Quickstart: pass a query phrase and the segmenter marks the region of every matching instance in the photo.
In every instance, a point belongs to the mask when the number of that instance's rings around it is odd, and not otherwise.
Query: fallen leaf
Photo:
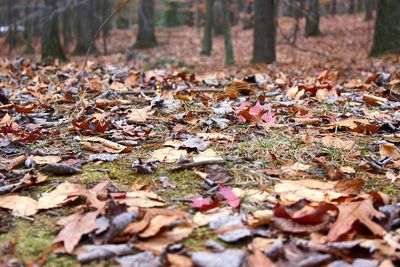
[[[274,267],[276,266],[264,253],[259,250],[257,250],[252,254],[247,257],[247,266],[250,267],[262,267],[260,266],[267,267]]]
[[[303,180],[294,181],[288,180],[284,180],[280,183],[276,184],[274,188],[274,192],[280,196],[282,201],[292,202],[296,202],[303,199],[306,199],[310,201],[320,202],[325,201],[331,201],[340,197],[344,196],[344,194],[335,191],[334,188],[337,182],[329,181],[321,181],[315,180],[305,179]]]
[[[322,138],[321,139],[321,143],[328,147],[332,147],[334,148],[346,150],[350,150],[354,147],[355,143],[355,141],[351,140],[343,140],[337,137],[331,136],[326,136]]]
[[[158,161],[168,163],[173,163],[175,162],[182,157],[186,157],[188,155],[187,154],[186,150],[180,150],[172,148],[161,148],[163,149],[159,149],[152,152],[150,161]]]
[[[388,100],[388,99],[381,97],[373,96],[375,95],[364,94],[363,97],[364,102],[368,104],[369,105],[376,106],[380,106],[387,102]]]
[[[380,145],[380,149],[379,151],[381,158],[389,157],[395,159],[395,160],[400,159],[400,155],[399,148],[397,148],[394,144],[390,143],[385,143]]]
[[[24,155],[20,155],[22,156],[19,156],[15,158],[7,165],[6,169],[8,170],[12,170],[17,168],[21,166],[23,166],[23,165],[27,159],[28,158]]]
[[[344,180],[339,181],[334,187],[334,190],[338,192],[342,193],[346,195],[356,195],[360,193],[365,183],[365,181],[359,178],[356,179]]]
[[[134,255],[126,256],[118,258],[115,260],[123,267],[142,267],[140,266],[149,267],[157,267],[161,265],[161,261],[159,256],[155,256],[153,253],[149,252],[143,252]]]
[[[86,189],[82,186],[78,184],[72,184],[68,182],[64,182],[56,187],[57,188],[49,193],[45,193],[39,198],[38,203],[38,209],[49,209],[54,208],[61,207],[71,202],[76,200],[80,196],[86,196],[88,193]]]
[[[164,206],[165,204],[164,200],[158,196],[158,195],[153,192],[145,191],[131,191],[126,193],[124,198],[117,199],[117,202],[125,204],[130,207],[139,207],[143,208],[158,207]]]
[[[16,216],[30,216],[35,215],[38,211],[38,205],[37,201],[31,198],[23,196],[15,195],[9,195],[5,196],[0,196],[0,207],[5,209],[9,209],[12,210],[12,214]]]
[[[141,109],[130,109],[129,112],[130,112],[127,116],[128,122],[133,123],[141,123],[146,122],[146,121],[148,117],[151,113],[150,111],[151,111],[150,107],[145,107]]]
[[[189,236],[193,232],[194,226],[189,223],[184,223],[177,226],[170,231],[166,231],[154,237],[148,239],[144,241],[139,241],[134,244],[135,248],[145,251],[150,251],[156,254],[156,255],[160,255],[161,253],[168,245],[173,244]]]
[[[331,228],[327,236],[329,241],[333,242],[339,239],[343,235],[349,232],[353,227],[354,223],[358,221],[367,227],[374,234],[378,236],[383,236],[386,232],[381,226],[372,220],[374,218],[382,218],[386,216],[374,208],[373,203],[372,197],[370,197],[365,199],[348,203],[344,203],[337,206],[339,210],[339,214],[337,219]]]
[[[194,266],[190,258],[186,257],[181,255],[168,253],[167,256],[168,263],[173,267],[192,267]]]
[[[231,188],[227,187],[221,185],[219,191],[219,192],[227,201],[229,205],[233,208],[238,208],[240,205],[240,198],[234,194],[234,193]]]
[[[236,267],[240,267],[245,257],[245,251],[230,249],[220,253],[202,252],[196,252],[192,253],[192,260],[195,266],[202,267],[219,267],[223,266]]]
[[[199,151],[205,151],[209,146],[209,142],[203,140],[197,137],[193,137],[186,140],[180,144],[179,148],[185,148],[190,150]]]
[[[96,219],[99,214],[99,211],[93,211],[95,212],[81,213],[76,213],[69,216],[60,220],[58,224],[65,227],[59,232],[57,236],[53,241],[53,243],[63,242],[66,253],[72,253],[75,247],[79,242],[83,235],[87,234],[98,228],[100,226],[96,223]]]
[[[212,149],[210,148],[200,152],[199,151],[198,155],[194,156],[193,159],[194,162],[197,162],[209,160],[221,160],[224,158],[218,157],[218,156],[216,152]]]
[[[150,223],[146,229],[138,235],[142,238],[148,238],[157,235],[162,228],[167,226],[173,223],[179,219],[180,218],[182,217],[178,216],[174,216],[156,215],[150,222]]]
[[[91,261],[111,258],[117,256],[122,256],[134,253],[133,249],[130,245],[124,244],[120,244],[116,245],[112,244],[108,244],[106,245],[86,245],[78,249],[79,252],[77,257],[78,261],[82,263],[86,263]]]
[[[85,141],[97,142],[103,145],[104,146],[104,150],[109,153],[114,153],[118,154],[126,150],[127,148],[126,146],[116,143],[100,137],[86,137],[82,140]]]
[[[61,161],[62,159],[61,157],[57,156],[33,156],[33,160],[39,165],[44,165],[52,163],[57,163]]]

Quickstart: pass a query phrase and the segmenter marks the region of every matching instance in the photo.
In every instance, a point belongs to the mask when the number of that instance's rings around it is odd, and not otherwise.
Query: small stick
[[[170,168],[171,171],[175,171],[187,169],[208,165],[217,164],[224,164],[226,161],[223,159],[215,159],[213,160],[207,160],[195,162],[185,163],[179,166],[174,167]]]

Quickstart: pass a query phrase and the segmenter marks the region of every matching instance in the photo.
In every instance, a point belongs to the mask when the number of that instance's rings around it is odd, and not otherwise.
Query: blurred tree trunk
[[[42,61],[48,61],[52,60],[56,58],[63,60],[67,59],[66,58],[61,46],[59,32],[58,13],[56,12],[57,6],[57,0],[44,0],[43,14],[42,16],[44,21],[42,23],[41,38],[41,42],[42,48],[41,53]]]
[[[194,24],[197,30],[198,28],[199,30],[200,24],[200,2],[202,1],[198,0],[194,0]]]
[[[225,65],[231,65],[235,64],[233,48],[232,42],[230,18],[229,1],[230,0],[222,0],[222,4],[223,22],[223,33],[224,37],[225,57]]]
[[[217,0],[214,5],[214,9],[213,32],[215,36],[223,35],[224,31],[223,27],[224,23],[223,10],[222,5],[222,1],[224,0]]]
[[[330,12],[331,15],[336,15],[337,11],[337,0],[332,0]]]
[[[309,5],[307,13],[305,31],[305,35],[306,37],[317,36],[321,34],[319,27],[319,1],[317,0],[309,0]]]
[[[202,46],[201,54],[206,55],[210,55],[211,53],[212,48],[213,30],[213,12],[214,12],[213,8],[214,4],[214,0],[206,0],[206,8],[205,19],[204,32]]]
[[[373,44],[370,54],[371,56],[375,56],[392,53],[400,53],[400,12],[400,1],[386,0],[379,0],[378,2],[376,20],[374,37]]]
[[[95,34],[96,29],[97,21],[94,15],[95,14],[94,1],[92,0],[83,0],[76,10],[77,14],[76,18],[77,22],[77,41],[76,46],[74,50],[74,54],[79,55],[86,54],[87,50],[88,49]],[[97,49],[95,45],[93,45],[89,53],[96,53]]]
[[[349,14],[354,14],[356,10],[355,0],[349,0]]]
[[[140,0],[139,9],[139,26],[137,38],[135,43],[134,48],[150,48],[156,46],[157,42],[155,34],[155,22],[154,0]]]
[[[101,3],[101,10],[102,20],[105,21],[112,13],[112,3],[109,1],[111,0],[102,0]],[[103,47],[103,51],[104,55],[107,55],[108,53],[107,41],[109,34],[110,31],[112,27],[111,23],[106,23],[103,27],[102,31]]]
[[[254,33],[253,52],[253,56],[252,63],[264,63],[268,64],[274,62],[276,58],[275,51],[275,35],[274,0],[254,0]]]
[[[32,42],[33,32],[32,21],[31,19],[27,19],[25,22],[25,31],[26,49],[26,53],[29,54],[34,54],[34,50]],[[29,4],[25,6],[25,18],[27,18],[30,14],[31,16],[31,9]]]
[[[14,25],[15,21],[13,21],[14,13],[14,9],[13,9],[15,1],[16,0],[7,0],[7,19],[8,29],[7,38],[7,42],[9,46],[9,51],[11,51],[15,47],[17,43],[16,32],[16,26]]]
[[[365,15],[364,19],[365,21],[369,21],[373,19],[373,13],[372,15],[373,8],[373,4],[371,0],[365,0]]]
[[[69,47],[73,36],[73,27],[71,17],[73,17],[73,12],[70,6],[67,6],[65,11],[61,13],[62,19],[61,18],[62,23],[63,46],[66,51]]]

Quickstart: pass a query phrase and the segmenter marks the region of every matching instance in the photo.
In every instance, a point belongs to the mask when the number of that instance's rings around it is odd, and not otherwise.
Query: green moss
[[[18,218],[15,219],[12,229],[7,233],[0,235],[0,251],[4,252],[11,243],[15,246],[14,250],[15,254],[11,255],[4,255],[5,258],[14,257],[20,262],[26,264],[33,263],[38,257],[43,250],[50,247],[55,236],[59,228],[57,227],[56,222],[57,219],[45,214],[37,214],[32,222],[24,219]],[[47,266],[71,266],[73,262],[73,259],[69,257],[63,257],[62,260],[56,255],[51,255],[48,260]]]

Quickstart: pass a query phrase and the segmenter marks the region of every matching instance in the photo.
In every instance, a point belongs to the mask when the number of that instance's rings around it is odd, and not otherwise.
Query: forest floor
[[[69,63],[44,66],[29,58],[14,60],[2,58],[0,69],[0,266],[13,264],[59,266],[71,266],[79,263],[130,266],[229,266],[282,266],[397,266],[400,261],[400,201],[398,197],[400,192],[400,81],[399,56],[367,58],[372,36],[372,23],[364,22],[362,16],[323,17],[320,24],[323,35],[313,38],[299,36],[295,47],[284,43],[293,22],[285,18],[280,21],[278,44],[278,63],[269,66],[248,64],[251,58],[251,32],[233,28],[237,66],[223,67],[223,40],[217,36],[212,57],[199,56],[200,34],[194,29],[183,27],[158,32],[160,46],[150,50],[128,51],[134,40],[133,31],[115,31],[110,39],[111,55],[91,58],[88,67],[82,68],[83,57],[73,57]]]

